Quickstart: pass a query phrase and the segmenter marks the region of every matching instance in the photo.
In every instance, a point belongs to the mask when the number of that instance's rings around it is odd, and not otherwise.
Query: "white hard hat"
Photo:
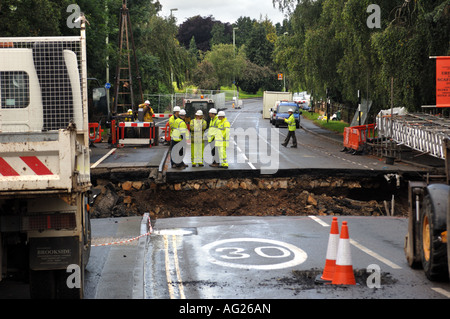
[[[147,100],[146,99],[145,104],[150,104],[150,102],[151,101]]]
[[[224,111],[220,111],[218,114],[218,117],[225,117],[225,112]]]
[[[173,112],[180,112],[181,110],[182,109],[178,106],[175,106],[173,110]]]
[[[132,109],[128,109],[127,113],[128,111],[128,113],[132,113]]]
[[[203,116],[203,114],[202,110],[198,110],[195,114],[197,116]]]
[[[180,115],[186,115],[186,112],[183,108],[180,112]]]
[[[289,109],[288,112],[292,112],[293,113],[294,112],[293,109]]]
[[[215,108],[211,108],[209,111],[209,113],[216,114],[217,114],[217,110]]]

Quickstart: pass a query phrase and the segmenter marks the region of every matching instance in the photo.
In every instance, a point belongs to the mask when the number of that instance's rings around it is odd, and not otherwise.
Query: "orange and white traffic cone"
[[[328,283],[333,280],[335,271],[337,254],[339,239],[339,234],[338,219],[337,217],[333,217],[328,243],[325,265],[324,270],[321,276],[316,277],[316,282],[321,283]]]
[[[338,251],[337,255],[335,271],[332,282],[333,285],[356,285],[355,277],[354,275],[351,257],[350,240],[349,235],[348,226],[346,221],[343,221],[341,229],[341,233],[338,246]]]

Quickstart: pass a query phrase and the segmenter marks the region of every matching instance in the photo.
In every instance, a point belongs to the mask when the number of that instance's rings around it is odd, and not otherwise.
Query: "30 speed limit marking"
[[[307,254],[301,249],[291,244],[275,240],[256,238],[235,238],[233,239],[226,239],[213,242],[202,247],[203,251],[207,254],[209,262],[220,266],[244,269],[268,270],[281,269],[291,267],[301,264],[307,259]]]

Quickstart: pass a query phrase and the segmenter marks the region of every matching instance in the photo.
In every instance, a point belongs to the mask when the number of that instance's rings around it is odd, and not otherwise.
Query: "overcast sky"
[[[170,16],[170,10],[176,8],[179,10],[172,12],[177,19],[177,24],[181,24],[189,18],[198,15],[205,17],[212,15],[215,19],[224,23],[229,22],[230,24],[236,22],[239,17],[244,16],[259,20],[262,14],[263,20],[267,15],[273,24],[282,23],[283,19],[283,14],[278,9],[273,7],[272,0],[188,0],[158,0],[162,5],[162,11],[158,14],[164,17]]]

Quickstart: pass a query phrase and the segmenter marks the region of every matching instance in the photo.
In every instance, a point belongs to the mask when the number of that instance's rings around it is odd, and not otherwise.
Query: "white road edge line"
[[[376,259],[382,262],[390,267],[394,269],[402,269],[402,267],[385,258],[381,256],[375,252],[364,246],[352,239],[350,239],[350,243],[357,248],[371,256]],[[330,227],[330,225],[324,222],[319,218],[315,216],[309,216],[310,218],[318,223],[324,227]]]
[[[436,288],[430,288],[434,291],[443,295],[448,298],[450,298],[450,292],[444,289],[435,287]]]
[[[373,251],[355,241],[356,240],[350,239],[350,243],[354,246],[358,248],[364,252],[375,258],[384,263],[390,267],[394,269],[402,269],[402,267],[381,256]]]
[[[108,157],[118,149],[116,148],[113,149],[100,159],[95,163],[96,164],[91,165],[91,169],[94,168],[95,168],[101,163]]]

